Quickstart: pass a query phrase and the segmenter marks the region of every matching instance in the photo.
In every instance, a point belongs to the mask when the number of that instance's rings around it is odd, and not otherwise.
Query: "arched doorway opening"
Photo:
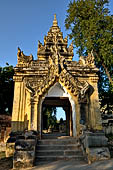
[[[72,110],[71,105],[68,98],[66,97],[46,97],[43,102],[42,107],[42,134],[47,133],[45,134],[50,133],[48,134],[52,133],[61,135],[72,136],[73,132],[72,123]],[[55,112],[57,112],[57,108],[60,107],[64,109],[65,113],[66,120],[63,120],[62,118],[59,120],[58,120],[56,115]]]
[[[57,106],[54,105],[53,107],[52,102],[48,105],[44,104],[48,101],[44,101],[43,107],[42,110],[42,134],[57,133],[55,134],[62,133],[60,134],[65,135],[67,134],[68,136],[66,128],[67,126],[67,120],[66,111],[67,105],[66,108],[63,109],[63,107]]]
[[[67,122],[66,116],[67,118],[66,113],[66,109],[63,107],[56,107],[56,116],[58,124],[58,128],[59,132],[66,134],[67,130],[66,132]]]
[[[76,136],[76,116],[75,107],[75,103],[72,98],[71,96],[61,84],[57,82],[57,83],[54,84],[45,95],[43,98],[40,107],[41,105],[41,113],[40,117],[41,125],[40,127],[41,137],[43,133],[53,132],[52,133],[56,131],[59,132],[61,131],[65,133],[65,135],[70,136]],[[59,107],[63,109],[65,113],[66,120],[64,121],[63,122],[61,118],[61,122],[58,122],[58,120],[55,121],[57,122],[56,127],[52,124],[50,124],[50,127],[47,125],[48,119],[49,116],[47,115],[48,109],[49,107],[49,109],[54,111],[57,107],[58,109]],[[53,115],[51,112],[51,116],[55,118],[54,112],[53,111]],[[63,124],[63,125],[60,124],[64,123]]]

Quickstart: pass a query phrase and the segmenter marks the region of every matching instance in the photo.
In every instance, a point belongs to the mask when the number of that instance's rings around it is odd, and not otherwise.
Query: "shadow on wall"
[[[90,85],[89,86],[89,91],[88,89],[89,95],[90,97],[92,95],[94,91],[94,87]]]

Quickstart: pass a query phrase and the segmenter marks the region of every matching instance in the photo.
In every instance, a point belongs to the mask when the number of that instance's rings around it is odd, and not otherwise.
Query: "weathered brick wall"
[[[9,134],[11,131],[11,116],[4,115],[0,115],[0,142],[6,142],[8,138]]]

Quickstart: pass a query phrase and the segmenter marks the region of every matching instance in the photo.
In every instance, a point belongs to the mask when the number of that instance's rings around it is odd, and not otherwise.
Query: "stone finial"
[[[53,26],[58,26],[57,23],[56,14],[54,14]]]
[[[18,49],[17,56],[18,58],[21,54],[21,50],[18,46],[18,48],[17,51]]]

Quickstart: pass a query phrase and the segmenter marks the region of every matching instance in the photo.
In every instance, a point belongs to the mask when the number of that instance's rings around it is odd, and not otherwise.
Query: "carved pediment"
[[[36,82],[31,81],[31,83],[28,79],[28,84],[27,82],[26,87],[30,89],[38,95],[36,96],[41,96],[48,91],[49,88],[55,84],[55,82],[57,82],[62,83],[64,87],[66,87],[67,90],[75,96],[77,96],[82,99],[85,98],[85,95],[88,89],[89,89],[89,85],[87,81],[79,81],[77,77],[74,77],[67,71],[66,66],[66,62],[65,58],[58,53],[54,56],[49,56],[49,71],[48,75],[43,78],[38,85]]]

